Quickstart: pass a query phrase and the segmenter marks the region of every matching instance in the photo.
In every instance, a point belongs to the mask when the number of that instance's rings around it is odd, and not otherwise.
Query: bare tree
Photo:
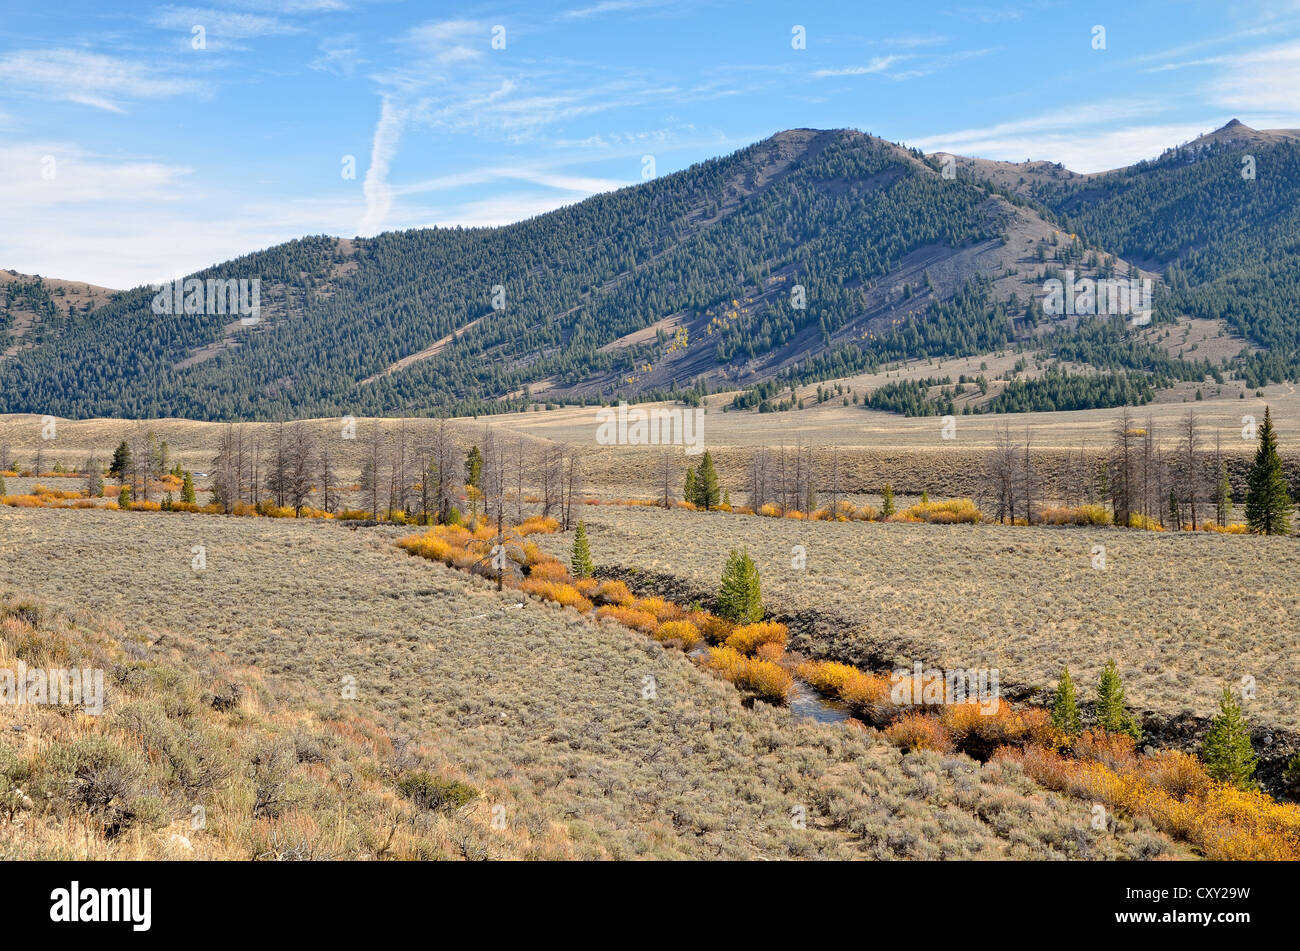
[[[315,442],[313,435],[302,422],[296,422],[289,436],[286,452],[285,498],[295,511],[295,515],[300,517],[304,506],[312,491],[312,480],[313,465],[316,461]]]
[[[581,455],[577,449],[573,448],[568,451],[568,462],[563,511],[563,527],[566,532],[576,523],[579,517],[579,508],[583,503],[583,475]]]
[[[661,456],[660,468],[661,491],[661,503],[663,508],[667,509],[671,507],[673,494],[672,486],[677,477],[676,468],[671,451],[665,450]]]
[[[549,516],[554,509],[562,507],[564,496],[564,448],[557,444],[549,444],[543,448],[541,459],[541,476],[539,480],[542,490],[543,509],[542,516]]]
[[[1189,408],[1182,430],[1182,440],[1179,452],[1180,458],[1180,481],[1183,487],[1183,496],[1190,514],[1192,530],[1198,530],[1198,502],[1201,497],[1204,479],[1203,462],[1199,430],[1199,422],[1194,410]]]
[[[1139,456],[1132,446],[1133,440],[1142,438],[1144,434],[1141,430],[1134,427],[1131,413],[1126,405],[1116,425],[1110,470],[1110,487],[1115,525],[1128,526],[1137,503],[1136,494],[1137,479],[1136,475]]]
[[[1017,501],[1018,473],[1019,467],[1018,448],[1012,436],[1009,421],[1000,428],[995,428],[994,437],[995,445],[988,458],[986,477],[986,493],[994,502],[999,522],[1014,522]]]
[[[93,454],[86,461],[84,465],[84,488],[87,498],[98,498],[103,492],[103,480],[102,467],[97,456]],[[1,472],[4,467],[0,467]]]
[[[338,506],[338,479],[334,464],[332,452],[327,438],[322,444],[316,459],[316,469],[317,489],[320,493],[322,509],[327,512],[335,512]]]
[[[384,483],[383,464],[383,436],[381,422],[376,419],[373,423],[365,448],[366,455],[361,469],[359,485],[364,497],[369,499],[371,516],[377,520],[381,487]]]

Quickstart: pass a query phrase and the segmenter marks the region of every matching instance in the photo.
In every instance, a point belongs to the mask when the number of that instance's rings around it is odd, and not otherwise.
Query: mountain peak
[[[1240,131],[1253,132],[1255,130],[1241,122],[1237,118],[1233,118],[1223,126],[1215,131],[1220,133],[1227,132],[1236,132]]]

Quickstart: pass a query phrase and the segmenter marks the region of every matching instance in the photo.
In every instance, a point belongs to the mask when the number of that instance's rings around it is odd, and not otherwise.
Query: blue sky
[[[1256,127],[1300,127],[1300,0],[1217,2],[969,2],[722,3],[705,0],[589,0],[485,4],[404,0],[219,0],[191,5],[93,0],[8,0],[0,42],[0,267],[121,287],[163,280],[303,234],[368,235],[395,228],[506,223],[641,180],[649,155],[659,176],[793,127],[852,127],[921,148],[1015,160],[1048,159],[1085,172],[1128,164],[1236,118]],[[1105,28],[1105,49],[1093,48],[1098,26]],[[355,177],[344,176],[347,156],[355,158]]]

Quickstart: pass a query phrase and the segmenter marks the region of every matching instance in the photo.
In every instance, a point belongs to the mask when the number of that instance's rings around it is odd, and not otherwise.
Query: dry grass
[[[275,708],[295,717],[299,698],[323,720],[350,712],[384,732],[395,747],[408,737],[438,766],[480,791],[467,821],[487,822],[498,805],[507,827],[466,838],[467,853],[526,857],[799,858],[1146,857],[1184,853],[1142,821],[1105,835],[1089,831],[1089,804],[1044,792],[1013,765],[924,752],[905,754],[871,732],[796,722],[789,712],[763,704],[747,708],[740,693],[652,639],[520,596],[427,560],[412,558],[391,544],[398,529],[348,530],[330,522],[4,508],[0,513],[0,578],[6,586],[109,613],[128,629],[180,636],[224,653],[233,668],[260,670]],[[339,684],[345,676],[356,678],[356,700],[340,699]],[[191,547],[206,546],[207,569],[191,569]],[[407,781],[405,797],[423,795],[420,778]],[[807,814],[806,829],[791,821],[799,810]]]
[[[701,591],[715,592],[730,548],[744,543],[760,568],[765,605],[779,615],[814,609],[844,619],[843,625],[798,627],[791,632],[790,649],[871,668],[873,656],[910,663],[918,659],[942,668],[997,667],[1003,683],[1052,688],[1063,663],[1089,691],[1109,658],[1116,657],[1133,707],[1163,715],[1214,715],[1221,688],[1253,676],[1258,691],[1246,710],[1251,722],[1300,729],[1300,588],[1300,549],[1291,538],[1242,537],[1205,532],[1128,532],[1113,529],[805,522],[724,514],[602,507],[589,511],[586,523],[596,564],[672,574]],[[1094,545],[1105,546],[1106,571],[1092,568]],[[793,568],[795,546],[804,546],[807,567]]]

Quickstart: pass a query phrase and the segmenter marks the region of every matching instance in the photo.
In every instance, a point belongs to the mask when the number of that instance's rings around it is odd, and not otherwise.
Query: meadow
[[[237,734],[224,776],[211,791],[206,829],[184,833],[198,857],[279,857],[267,843],[294,843],[290,856],[478,858],[807,858],[1176,857],[1190,854],[1146,821],[1113,816],[1103,830],[1092,828],[1092,802],[1034,784],[1018,764],[922,750],[905,753],[872,729],[799,721],[788,709],[752,702],[683,655],[610,620],[593,621],[400,551],[397,526],[353,530],[330,522],[231,518],[173,513],[2,508],[0,512],[0,583],[7,606],[32,598],[35,610],[2,610],[9,645],[31,642],[29,628],[105,642],[109,654],[193,643],[194,658],[169,658],[198,702],[214,690],[218,663],[263,684],[256,718],[212,722],[211,701],[175,710],[173,727]],[[105,823],[103,809],[64,792],[4,821],[0,850],[9,855],[164,855],[194,799],[155,771],[168,757],[126,720],[124,710],[141,702],[168,707],[164,697],[120,691],[100,719],[58,710],[17,711],[29,728],[3,732],[7,775],[22,784],[37,752],[90,732],[143,756],[131,775],[156,801],[120,829]],[[259,743],[339,733],[350,720],[365,724],[365,735],[324,756],[294,754],[279,815],[255,815]],[[411,772],[467,786],[473,799],[430,811]],[[360,781],[370,783],[368,810],[351,806]],[[203,546],[205,566],[195,570],[195,546]]]
[[[721,568],[732,548],[746,547],[761,571],[765,607],[778,615],[825,614],[837,623],[792,624],[790,648],[812,656],[867,666],[918,661],[944,668],[997,667],[1004,686],[1018,685],[1042,691],[1054,686],[1062,665],[1068,665],[1077,682],[1092,685],[1109,658],[1117,661],[1134,709],[1164,718],[1212,715],[1223,686],[1240,687],[1248,676],[1256,689],[1246,713],[1256,725],[1300,730],[1300,593],[1293,580],[1300,571],[1300,551],[1293,538],[1123,531],[1117,529],[815,521],[645,507],[587,506],[584,514],[595,564],[672,576],[706,596],[716,592]],[[1105,570],[1094,567],[1094,546],[1105,547]],[[558,552],[566,541],[551,536],[540,543]]]

